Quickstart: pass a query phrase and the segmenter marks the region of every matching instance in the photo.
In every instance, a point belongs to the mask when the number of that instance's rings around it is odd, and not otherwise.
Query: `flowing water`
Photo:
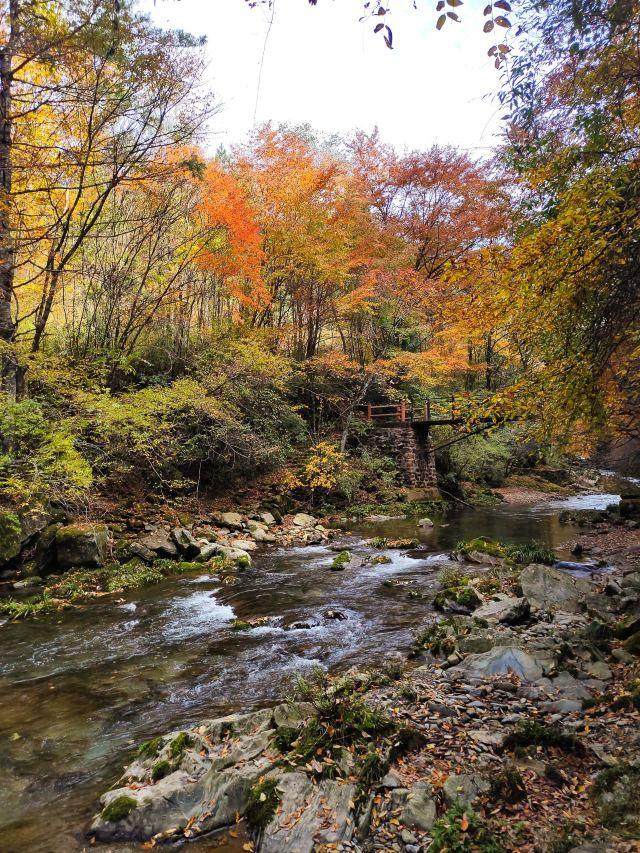
[[[0,626],[0,776],[0,850],[6,853],[29,851],[77,851],[85,848],[84,831],[100,793],[116,780],[136,744],[150,737],[213,716],[275,702],[283,693],[292,674],[317,664],[334,670],[356,664],[367,665],[409,647],[413,631],[429,613],[426,601],[408,598],[405,586],[389,588],[382,582],[392,578],[414,583],[424,589],[437,585],[437,573],[458,541],[482,535],[509,542],[523,542],[534,538],[555,547],[570,542],[572,530],[559,524],[558,515],[564,508],[602,508],[618,499],[614,492],[547,502],[536,507],[501,506],[460,511],[433,528],[418,531],[415,520],[394,520],[358,526],[336,540],[359,556],[372,553],[365,540],[372,536],[420,538],[421,548],[410,553],[387,550],[391,563],[337,572],[328,570],[335,553],[327,547],[265,548],[235,586],[222,586],[213,576],[175,578],[122,596],[101,599],[89,606],[53,618]],[[232,618],[268,617],[268,623],[245,633],[231,630]],[[326,618],[326,610],[339,610],[347,619]],[[299,621],[311,627],[289,627]]]

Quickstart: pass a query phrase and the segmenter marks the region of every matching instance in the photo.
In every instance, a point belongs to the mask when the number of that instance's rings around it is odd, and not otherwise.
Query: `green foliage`
[[[40,595],[18,600],[10,598],[0,600],[0,612],[13,619],[20,619],[32,617],[58,609],[58,604],[53,600],[47,590]]]
[[[356,752],[369,749],[373,741],[392,733],[395,727],[393,721],[383,712],[368,705],[361,693],[363,686],[351,678],[344,677],[331,682],[321,669],[316,669],[307,677],[297,676],[294,685],[294,700],[309,703],[313,708],[313,714],[303,721],[288,756],[289,760],[313,770],[318,775],[331,777],[339,773],[339,757],[344,747]]]
[[[503,847],[475,812],[459,803],[454,803],[444,815],[436,821],[431,832],[432,840],[429,850],[435,853],[502,853]]]
[[[457,443],[447,449],[451,471],[458,480],[469,480],[475,483],[493,487],[501,485],[509,472],[509,466],[514,454],[515,440],[511,430],[502,429],[489,434],[482,434]]]
[[[456,550],[462,554],[469,554],[475,552],[483,553],[493,557],[502,559],[506,556],[505,547],[499,543],[485,537],[478,537],[472,540],[460,542],[456,545]]]
[[[277,787],[276,779],[262,777],[250,790],[247,806],[246,815],[248,823],[258,831],[264,829],[271,821],[275,815],[281,800]]]
[[[133,810],[137,808],[137,801],[131,797],[124,794],[113,799],[102,811],[101,816],[105,821],[114,823],[125,819]]]
[[[590,793],[599,813],[604,826],[615,829],[623,838],[637,839],[640,828],[640,768],[627,763],[620,763],[607,768],[598,774]]]
[[[505,741],[504,745],[506,749],[514,749],[518,751],[525,751],[530,747],[556,748],[566,752],[577,752],[583,747],[575,734],[563,730],[557,723],[551,724],[533,719],[528,719],[520,722],[514,730],[510,732]]]
[[[26,503],[37,498],[64,500],[79,498],[91,485],[93,481],[92,468],[77,448],[79,437],[70,420],[56,418],[53,413],[46,413],[42,405],[35,400],[25,400],[18,402],[6,402],[0,409],[0,435],[3,439],[4,452],[0,452],[0,496],[18,503]]]
[[[503,546],[509,558],[513,563],[527,565],[534,563],[538,564],[553,565],[556,561],[556,557],[553,550],[532,539],[530,542],[522,544],[509,544]]]

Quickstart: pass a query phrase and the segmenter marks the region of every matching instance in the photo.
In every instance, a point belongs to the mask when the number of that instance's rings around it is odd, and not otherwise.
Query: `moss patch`
[[[246,814],[247,820],[254,829],[262,830],[269,824],[275,815],[281,800],[276,780],[262,778],[250,790]]]
[[[191,737],[185,732],[181,732],[170,742],[170,750],[171,756],[175,759],[179,759],[185,750],[192,745]]]
[[[124,794],[113,799],[102,811],[101,816],[106,822],[117,822],[126,818],[131,812],[137,808],[137,801],[131,797]]]
[[[330,567],[332,571],[342,571],[349,562],[351,558],[351,553],[347,550],[343,550],[334,558],[332,562]]]
[[[164,744],[164,739],[161,737],[157,737],[141,744],[137,752],[138,757],[145,758],[149,758],[157,756],[158,753]]]
[[[163,759],[154,764],[151,770],[151,780],[154,782],[158,781],[170,774],[174,770],[169,760]]]

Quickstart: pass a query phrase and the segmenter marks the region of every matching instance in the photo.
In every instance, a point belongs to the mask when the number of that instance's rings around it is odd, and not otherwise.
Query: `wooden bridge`
[[[403,475],[405,486],[433,496],[437,493],[437,479],[435,463],[435,450],[430,433],[431,427],[441,425],[458,425],[467,422],[478,408],[482,401],[479,395],[470,393],[445,398],[429,399],[419,406],[410,401],[403,400],[398,402],[383,404],[364,404],[359,407],[362,416],[376,427],[368,440],[378,451],[395,459]],[[473,431],[464,433],[463,438],[485,429],[490,419],[482,418],[483,426]],[[457,442],[462,437],[456,437],[440,447]]]
[[[461,423],[469,419],[473,412],[485,399],[485,395],[467,393],[454,396],[430,399],[420,405],[404,400],[397,402],[385,404],[364,404],[359,408],[366,420],[373,422],[380,426],[388,427],[394,425],[410,425],[423,426],[452,425]]]

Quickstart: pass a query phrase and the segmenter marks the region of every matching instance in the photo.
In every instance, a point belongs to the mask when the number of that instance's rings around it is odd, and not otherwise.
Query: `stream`
[[[559,523],[558,514],[566,508],[603,508],[619,499],[611,480],[611,493],[579,496],[531,506],[506,505],[459,511],[431,529],[417,529],[415,520],[392,520],[356,526],[333,541],[362,556],[372,553],[365,540],[373,536],[419,538],[420,552],[385,551],[392,562],[338,572],[328,570],[336,551],[324,546],[262,549],[235,586],[223,586],[209,575],[175,578],[49,618],[1,626],[0,706],[0,849],[5,853],[85,850],[84,831],[101,793],[116,779],[137,743],[205,718],[273,703],[285,692],[292,674],[318,664],[331,670],[370,664],[408,649],[414,629],[426,619],[429,605],[423,600],[407,598],[407,588],[384,586],[385,579],[411,581],[424,590],[437,585],[437,574],[455,543],[482,535],[508,542],[540,541],[557,548],[562,559],[571,559],[568,549],[576,531]],[[230,619],[269,616],[269,622],[250,631],[231,631]],[[339,610],[347,619],[326,618],[326,610]],[[312,627],[285,629],[293,622],[304,622]]]

